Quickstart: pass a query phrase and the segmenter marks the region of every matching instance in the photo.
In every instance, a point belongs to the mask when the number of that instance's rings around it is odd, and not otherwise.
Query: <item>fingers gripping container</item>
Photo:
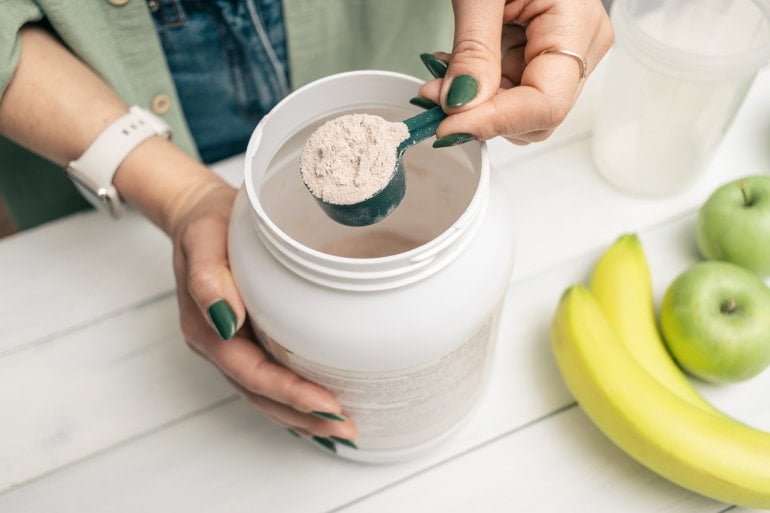
[[[381,71],[361,71],[334,75],[305,86],[284,99],[256,127],[246,152],[244,184],[235,202],[230,228],[229,254],[232,270],[260,344],[279,362],[333,392],[358,427],[357,450],[337,444],[338,456],[365,462],[389,462],[413,458],[445,439],[470,416],[487,379],[503,299],[510,279],[514,253],[510,208],[491,170],[486,145],[478,142],[436,151],[427,141],[411,149],[406,158],[407,192],[400,206],[382,222],[366,227],[349,227],[332,222],[320,209],[301,181],[298,158],[309,135],[325,120],[355,112],[374,113],[394,122],[418,113],[408,102],[422,82],[412,77]]]

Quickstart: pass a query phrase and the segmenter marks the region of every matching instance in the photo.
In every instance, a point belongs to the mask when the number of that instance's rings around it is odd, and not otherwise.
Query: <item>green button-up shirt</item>
[[[18,63],[19,51],[18,31],[24,24],[38,22],[45,18],[66,45],[108,83],[128,103],[151,109],[161,94],[171,100],[171,106],[161,115],[172,127],[175,143],[192,155],[198,156],[193,140],[184,118],[146,2],[139,0],[130,0],[122,5],[117,0],[79,0],[67,2],[59,0],[0,0],[0,95],[4,92]],[[450,49],[453,31],[450,0],[284,0],[284,13],[292,81],[295,88],[328,74],[357,69],[379,69],[403,72],[422,78],[430,78],[418,58],[419,53]],[[78,210],[86,206],[59,168],[0,137],[0,192],[19,227],[26,228]]]

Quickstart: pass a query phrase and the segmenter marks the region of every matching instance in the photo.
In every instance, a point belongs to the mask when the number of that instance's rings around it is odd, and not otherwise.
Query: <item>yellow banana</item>
[[[770,508],[770,434],[743,425],[723,415],[706,411],[675,394],[648,373],[619,341],[594,294],[584,286],[577,285],[568,289],[560,300],[552,325],[552,349],[565,382],[580,406],[596,425],[617,445],[642,464],[673,482],[707,497],[752,508]]]
[[[684,400],[709,412],[718,412],[693,387],[669,354],[659,334],[655,320],[652,286],[648,264],[640,241],[635,234],[624,234],[600,258],[591,276],[590,286],[620,341],[643,368],[662,384]]]

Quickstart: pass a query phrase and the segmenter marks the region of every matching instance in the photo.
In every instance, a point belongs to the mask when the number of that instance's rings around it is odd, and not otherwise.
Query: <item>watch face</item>
[[[68,166],[67,171],[67,175],[84,198],[98,210],[104,213],[108,213],[114,217],[120,217],[124,210],[123,203],[114,186],[107,188],[93,186],[88,177],[78,172],[72,166]]]

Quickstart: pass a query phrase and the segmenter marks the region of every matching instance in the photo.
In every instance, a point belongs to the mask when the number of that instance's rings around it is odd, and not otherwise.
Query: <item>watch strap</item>
[[[80,158],[69,163],[66,169],[68,175],[79,190],[97,209],[108,212],[115,217],[119,217],[124,211],[123,202],[112,182],[117,169],[130,153],[143,141],[156,135],[169,139],[172,131],[164,121],[153,114],[137,106],[132,106],[127,113],[113,122],[100,133]]]

